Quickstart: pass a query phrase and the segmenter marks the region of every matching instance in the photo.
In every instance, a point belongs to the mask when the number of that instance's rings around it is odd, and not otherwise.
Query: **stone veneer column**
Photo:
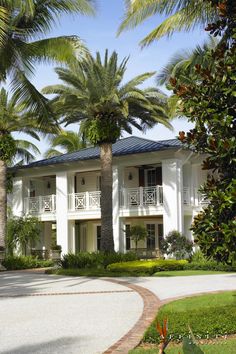
[[[61,245],[62,247],[62,254],[64,254],[68,253],[68,218],[67,214],[68,210],[68,179],[67,172],[58,172],[56,175],[56,211],[57,233],[57,244]]]
[[[183,215],[182,192],[183,183],[182,170],[182,164],[181,160],[175,159],[171,159],[167,160],[163,160],[162,163],[163,185],[163,203],[164,211],[163,215],[164,237],[172,230],[176,230],[182,233],[183,231]]]

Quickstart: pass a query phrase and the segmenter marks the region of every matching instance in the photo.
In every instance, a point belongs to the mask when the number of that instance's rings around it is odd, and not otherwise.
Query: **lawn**
[[[144,335],[143,340],[143,344],[138,348],[129,352],[131,354],[140,354],[144,353],[151,354],[158,353],[159,336],[156,329],[156,322],[163,323],[163,319],[168,319],[168,335],[171,336],[174,342],[170,343],[166,350],[166,354],[182,354],[183,352],[181,343],[177,345],[176,343],[189,336],[189,326],[197,339],[203,341],[200,346],[203,353],[216,354],[230,354],[236,353],[236,339],[234,335],[236,334],[236,291],[229,291],[217,294],[211,294],[191,297],[180,300],[174,301],[161,307],[154,322],[149,326]],[[228,335],[233,335],[232,338],[225,339]]]
[[[219,340],[213,343],[209,344],[199,345],[199,346],[204,353],[205,354],[235,354],[236,352],[236,339],[228,339],[226,340]],[[129,354],[155,354],[159,353],[157,348],[149,349],[145,349],[139,348],[141,349],[136,349],[129,351]],[[182,345],[174,346],[169,345],[166,350],[166,354],[183,354]]]
[[[163,306],[159,311],[156,319],[146,331],[144,335],[144,342],[153,343],[159,343],[159,336],[156,330],[156,323],[158,320],[161,324],[166,317],[168,320],[168,332],[172,337],[172,338],[177,340],[189,336],[189,326],[190,326],[195,336],[200,339],[212,338],[232,334],[236,334],[236,291],[231,291],[218,294],[212,294],[192,297],[172,302]]]
[[[176,271],[167,271],[157,272],[151,276],[160,277],[168,277],[183,276],[187,276],[204,275],[221,274],[225,274],[230,272],[217,271],[205,270],[180,270]]]

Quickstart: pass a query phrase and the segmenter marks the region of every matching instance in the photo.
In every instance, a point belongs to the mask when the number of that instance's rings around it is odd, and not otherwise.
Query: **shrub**
[[[167,238],[162,239],[160,243],[160,249],[163,254],[172,255],[177,259],[182,259],[191,256],[193,249],[193,243],[190,241],[183,235],[177,231],[174,230],[169,233],[166,237]]]
[[[132,252],[125,253],[127,254],[112,252],[98,252],[100,253],[95,252],[91,253],[87,252],[81,252],[76,254],[68,254],[63,256],[61,261],[61,265],[64,269],[75,268],[90,268],[94,267],[95,268],[102,267],[106,268],[110,264],[117,262],[123,262],[127,261],[136,260],[138,255]]]
[[[7,256],[2,262],[3,266],[8,270],[17,270],[35,268],[40,268],[53,266],[55,264],[50,260],[40,260],[36,257],[28,256]]]
[[[220,271],[224,271],[235,272],[236,270],[236,265],[232,265],[232,266],[225,264],[215,262],[217,261],[209,260],[211,261],[199,262],[191,262],[184,265],[184,269],[189,270],[207,270]]]
[[[150,275],[154,274],[154,273],[159,271],[174,270],[182,270],[184,267],[188,262],[185,260],[152,260],[148,261],[135,261],[127,262],[115,263],[108,266],[108,270],[115,272],[128,272],[132,274],[133,273],[142,273]]]

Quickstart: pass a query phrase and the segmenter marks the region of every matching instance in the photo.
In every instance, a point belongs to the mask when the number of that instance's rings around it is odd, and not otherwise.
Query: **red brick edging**
[[[132,349],[138,345],[142,339],[144,333],[146,329],[152,322],[155,318],[158,310],[162,304],[158,297],[148,290],[140,286],[128,283],[128,282],[112,279],[106,278],[105,280],[121,285],[125,286],[133,290],[139,294],[142,298],[143,302],[143,311],[138,321],[128,333],[127,333],[119,340],[105,351],[103,354],[112,354],[119,353],[126,354]]]

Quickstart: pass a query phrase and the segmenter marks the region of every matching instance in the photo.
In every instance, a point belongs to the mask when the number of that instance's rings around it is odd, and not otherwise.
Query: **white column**
[[[120,240],[121,234],[122,236],[121,228],[121,224],[119,216],[119,197],[120,189],[123,184],[123,181],[124,171],[123,167],[114,166],[113,169],[113,233],[114,241],[115,251],[120,251],[122,248]]]
[[[61,245],[62,247],[62,254],[64,254],[68,253],[68,220],[67,216],[68,204],[68,177],[66,172],[58,172],[56,175],[56,211],[57,233],[57,244]]]
[[[13,181],[12,201],[12,212],[13,216],[21,217],[23,215],[24,209],[23,211],[24,205],[24,190],[23,179],[21,178],[14,178]]]
[[[75,253],[75,222],[74,220],[70,220],[68,224],[68,252],[73,253]]]
[[[164,211],[163,215],[164,237],[172,230],[176,230],[182,233],[183,231],[183,213],[182,194],[183,184],[182,169],[182,165],[181,160],[175,159],[168,160],[164,160],[162,163],[163,183],[163,203]]]

